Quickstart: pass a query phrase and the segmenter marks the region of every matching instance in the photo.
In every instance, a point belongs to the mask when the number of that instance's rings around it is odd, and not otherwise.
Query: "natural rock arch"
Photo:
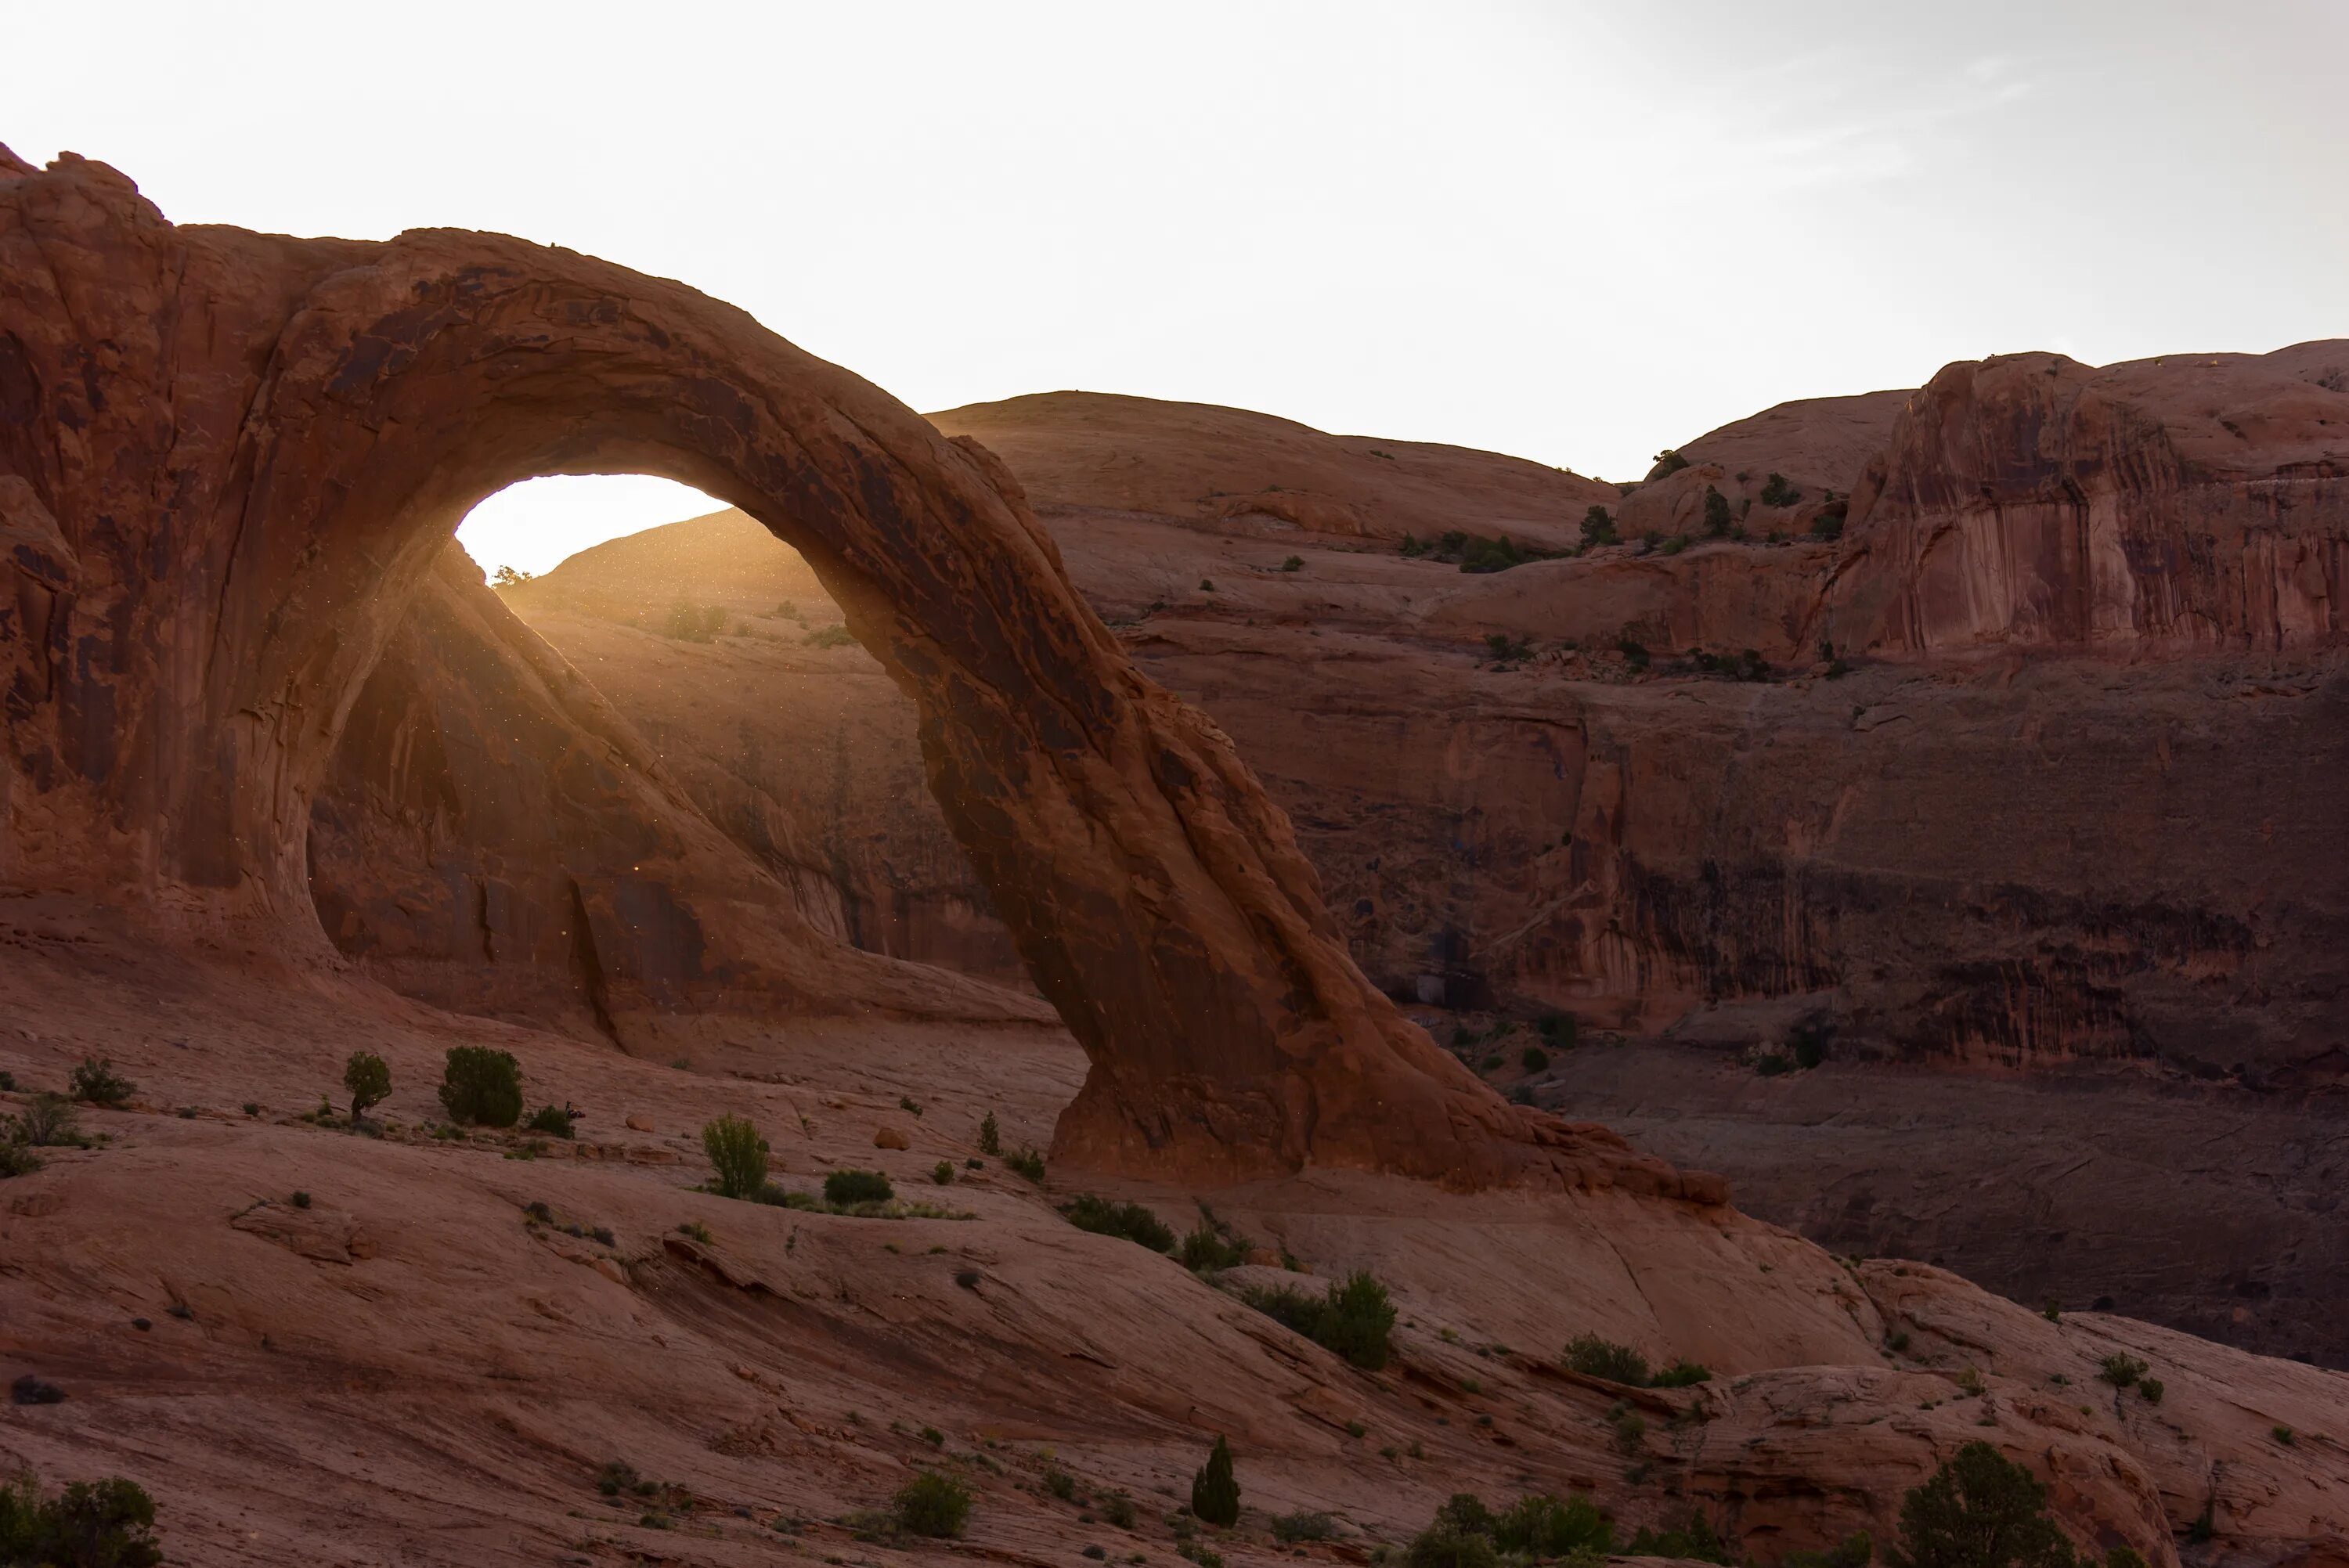
[[[1056,1152],[1080,1164],[1226,1180],[1328,1162],[1473,1181],[1599,1180],[1679,1190],[1680,1177],[1605,1136],[1505,1104],[1400,1016],[1352,965],[1285,820],[1207,719],[1142,678],[1071,586],[1009,472],[975,443],[950,441],[889,397],[687,287],[504,237],[433,230],[376,244],[171,225],[114,170],[68,156],[41,173],[0,150],[0,531],[17,581],[0,628],[8,676],[0,882],[98,895],[190,925],[319,943],[302,867],[307,810],[350,703],[436,553],[477,500],[533,474],[630,471],[676,478],[742,508],[805,555],[863,640],[917,704],[929,779],[1044,992],[1089,1053],[1093,1070],[1060,1125]]]

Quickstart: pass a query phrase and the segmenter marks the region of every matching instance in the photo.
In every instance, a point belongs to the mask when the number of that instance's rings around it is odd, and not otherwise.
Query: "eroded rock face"
[[[109,898],[178,923],[325,952],[305,871],[312,805],[351,708],[460,516],[482,497],[531,474],[635,470],[680,480],[737,504],[795,546],[918,711],[927,778],[1040,985],[1097,1063],[1056,1142],[1076,1161],[1235,1175],[1323,1160],[1469,1181],[1624,1179],[1671,1186],[1673,1172],[1501,1101],[1402,1018],[1351,964],[1287,825],[1211,722],[1144,678],[1076,593],[1007,469],[974,442],[955,442],[878,391],[687,288],[495,235],[420,231],[378,244],[173,227],[116,170],[74,158],[36,173],[10,156],[0,172],[0,401],[16,605],[6,624],[9,878],[20,886]],[[781,903],[762,916],[811,956],[841,948]],[[833,1002],[888,1006],[849,979]]]

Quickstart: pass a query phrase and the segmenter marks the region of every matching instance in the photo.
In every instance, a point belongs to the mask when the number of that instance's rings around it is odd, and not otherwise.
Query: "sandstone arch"
[[[975,443],[950,441],[883,393],[692,290],[581,256],[471,232],[417,232],[380,244],[171,225],[116,170],[70,156],[38,172],[0,149],[0,514],[16,579],[0,636],[8,671],[0,882],[101,896],[185,924],[317,944],[301,860],[307,806],[349,706],[409,597],[471,503],[531,474],[630,471],[673,477],[740,506],[805,554],[864,642],[917,703],[929,779],[1044,992],[1089,1052],[1093,1069],[1057,1134],[1056,1151],[1080,1163],[1224,1180],[1326,1161],[1478,1181],[1600,1178],[1671,1188],[1679,1179],[1606,1137],[1506,1105],[1399,1016],[1350,963],[1282,818],[1212,724],[1140,676],[1072,588],[1009,473]]]

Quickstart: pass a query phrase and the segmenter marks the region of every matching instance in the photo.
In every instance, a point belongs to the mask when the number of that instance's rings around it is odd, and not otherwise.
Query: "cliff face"
[[[2053,355],[2021,356],[1949,366],[1909,402],[1851,498],[1857,547],[1843,563],[1828,623],[1844,644],[1890,652],[1937,653],[1995,645],[2183,652],[2237,648],[2303,649],[2338,645],[2349,620],[2349,346],[2316,342],[2267,356],[2186,356],[2096,369]]]

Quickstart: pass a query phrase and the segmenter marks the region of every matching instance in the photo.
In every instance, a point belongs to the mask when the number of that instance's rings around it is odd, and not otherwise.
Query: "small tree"
[[[1001,1149],[999,1130],[996,1116],[990,1110],[983,1119],[978,1129],[978,1144],[982,1154],[999,1157]]]
[[[482,1047],[459,1046],[447,1049],[439,1099],[449,1116],[457,1122],[495,1128],[511,1128],[520,1119],[523,1105],[518,1063],[512,1054]]]
[[[1774,507],[1791,507],[1800,500],[1801,490],[1788,481],[1781,473],[1772,471],[1758,497],[1763,505]]]
[[[1906,1493],[1900,1514],[1901,1547],[1889,1554],[1897,1568],[2075,1568],[2073,1546],[2045,1511],[2048,1491],[2025,1466],[2007,1460],[1986,1441],[1968,1442],[1926,1482]]]
[[[355,1122],[363,1116],[366,1110],[388,1098],[392,1087],[388,1066],[380,1056],[373,1052],[358,1051],[351,1054],[347,1062],[342,1082],[351,1096],[350,1116]]]
[[[1219,1435],[1204,1467],[1195,1474],[1192,1490],[1192,1512],[1203,1522],[1226,1529],[1238,1522],[1240,1491],[1236,1479],[1233,1456],[1226,1437]]]
[[[716,1172],[716,1190],[719,1195],[731,1199],[750,1199],[761,1191],[767,1181],[770,1146],[749,1119],[728,1115],[707,1123],[701,1132],[705,1150]]]
[[[1588,510],[1580,526],[1581,543],[1587,547],[1611,545],[1619,542],[1614,521],[1603,505],[1593,504]]]
[[[502,590],[517,587],[534,580],[535,573],[521,571],[509,564],[501,564],[492,574],[491,581],[493,587]]]
[[[70,1484],[57,1497],[44,1501],[30,1477],[18,1483],[0,1483],[0,1563],[71,1565],[75,1568],[153,1568],[163,1562],[163,1553],[153,1533],[155,1505],[140,1486],[121,1477]]]
[[[1703,498],[1703,525],[1708,537],[1725,538],[1733,526],[1733,519],[1727,499],[1716,487],[1708,484]]]

